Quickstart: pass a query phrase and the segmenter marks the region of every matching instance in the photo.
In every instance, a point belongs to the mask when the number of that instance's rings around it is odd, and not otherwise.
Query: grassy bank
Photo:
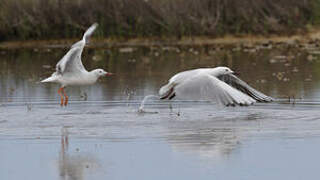
[[[305,0],[301,1],[283,0],[203,0],[196,1],[194,0],[92,0],[88,1],[84,0],[0,0],[0,40],[18,40],[68,38],[79,37],[87,27],[97,21],[100,25],[96,33],[98,37],[134,38],[139,37],[169,37],[208,36],[215,37],[227,34],[239,35],[248,34],[262,35],[279,34],[289,34],[305,32],[311,27],[320,23],[320,0]]]

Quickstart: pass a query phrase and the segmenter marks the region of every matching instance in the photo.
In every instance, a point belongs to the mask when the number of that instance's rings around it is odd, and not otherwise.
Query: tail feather
[[[57,81],[57,77],[56,76],[52,76],[50,77],[45,79],[40,82],[42,83],[55,82]]]

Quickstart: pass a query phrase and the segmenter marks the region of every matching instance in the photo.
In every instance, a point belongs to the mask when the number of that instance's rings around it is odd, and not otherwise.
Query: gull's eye
[[[228,70],[229,69],[224,70],[227,72]]]

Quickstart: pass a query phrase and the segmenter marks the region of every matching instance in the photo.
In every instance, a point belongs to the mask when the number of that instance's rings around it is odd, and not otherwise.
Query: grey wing
[[[249,105],[254,104],[255,100],[247,95],[230,86],[224,82],[220,80],[215,77],[205,74],[199,74],[179,84],[174,87],[174,95],[178,98],[184,99],[203,100],[216,101],[222,104],[227,106],[232,105]]]
[[[178,83],[187,79],[196,75],[205,69],[206,68],[201,68],[199,69],[188,70],[186,71],[180,72],[176,74],[171,78],[170,77],[169,83]]]
[[[71,46],[71,48],[65,56],[57,63],[56,68],[57,73],[62,74],[70,72],[71,73],[75,73],[79,72],[86,71],[82,63],[81,59],[81,55],[84,47],[89,38],[93,33],[96,28],[97,28],[98,24],[96,23],[94,23],[94,24],[90,26],[84,34],[83,37],[83,39],[77,42]]]
[[[87,42],[88,44],[89,39],[97,27],[98,25],[99,24],[95,23],[89,27],[84,34],[82,40],[79,41],[73,44],[71,47],[72,48],[80,46],[83,46],[84,47]]]
[[[268,96],[257,90],[248,85],[248,84],[240,79],[236,76],[232,74],[227,74],[229,75],[224,75],[217,77],[221,80],[225,82],[235,88],[248,95],[253,98],[259,102],[270,102],[275,100],[272,97]]]
[[[94,24],[90,26],[84,34],[83,37],[83,38],[86,43],[89,39],[89,38],[93,33],[97,27],[98,25],[99,24],[95,23]]]
[[[76,73],[86,71],[81,61],[81,55],[83,50],[83,46],[78,46],[70,49],[64,57],[58,62],[56,66],[56,70],[59,74],[72,73]]]

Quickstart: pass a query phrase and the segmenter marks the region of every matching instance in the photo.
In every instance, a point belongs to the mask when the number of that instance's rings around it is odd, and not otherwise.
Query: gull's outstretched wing
[[[236,76],[232,74],[227,74],[229,75],[224,75],[217,77],[221,80],[225,82],[235,88],[248,95],[253,98],[259,102],[270,102],[274,100],[273,98],[266,95],[248,85],[248,84],[240,79]]]
[[[222,104],[227,106],[242,105],[250,105],[256,102],[254,99],[234,88],[230,86],[224,82],[213,76],[204,73],[200,73],[186,80],[181,83],[176,85],[173,89],[174,96],[170,96],[172,97],[176,96],[176,97],[181,99],[196,100],[203,100],[216,101]]]
[[[89,27],[84,34],[82,40],[78,41],[77,43],[73,44],[71,48],[81,46],[85,46],[86,43],[88,43],[89,39],[97,27],[98,25],[99,24],[95,23]]]
[[[98,25],[99,24],[95,23],[89,27],[85,33],[84,32],[83,39],[86,41],[84,42],[88,42],[89,39],[97,27]]]
[[[87,31],[84,33],[83,38],[83,39],[72,45],[71,48],[63,58],[58,62],[56,66],[56,70],[59,74],[72,73],[76,73],[86,71],[82,63],[81,58],[82,52],[85,45],[89,38],[93,33],[96,28],[97,28],[98,24],[96,23],[93,24],[93,25],[89,27]]]
[[[72,73],[78,73],[86,71],[81,61],[81,56],[83,49],[83,47],[79,46],[80,47],[75,47],[69,50],[65,56],[57,63],[56,68],[57,73],[61,74]]]

